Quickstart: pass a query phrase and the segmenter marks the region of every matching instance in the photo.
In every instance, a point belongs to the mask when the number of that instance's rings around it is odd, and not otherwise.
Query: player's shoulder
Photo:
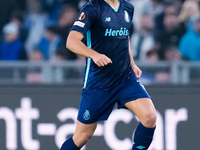
[[[134,11],[134,6],[127,0],[121,0],[125,7],[130,10],[133,11]]]
[[[100,6],[99,2],[97,1],[99,0],[90,0],[82,6],[82,10],[94,12],[95,10],[95,12],[99,10]]]

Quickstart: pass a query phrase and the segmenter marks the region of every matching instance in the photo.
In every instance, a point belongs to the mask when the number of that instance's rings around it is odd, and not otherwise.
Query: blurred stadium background
[[[81,7],[88,0],[0,0],[0,128],[0,150],[57,150],[63,141],[73,133],[75,125],[76,115],[78,110],[85,65],[85,58],[76,55],[72,53],[65,48],[65,42],[71,27]],[[133,57],[137,65],[142,69],[143,73],[141,80],[149,92],[155,104],[158,114],[157,128],[154,140],[150,150],[198,150],[200,146],[199,140],[200,136],[200,65],[200,0],[129,0],[135,7],[135,12],[131,34],[130,33]],[[137,126],[138,119],[127,110],[114,111],[107,122],[100,122],[94,136],[91,140],[82,150],[131,150],[133,130]]]

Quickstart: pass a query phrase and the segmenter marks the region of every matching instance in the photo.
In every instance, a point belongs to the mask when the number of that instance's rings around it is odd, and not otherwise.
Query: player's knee
[[[149,127],[154,127],[156,123],[157,116],[156,112],[151,112],[153,113],[147,113],[144,118],[143,122],[142,122],[144,126]]]
[[[92,136],[93,135],[87,132],[82,132],[84,133],[80,133],[73,136],[74,141],[78,147],[81,147],[87,143]]]
[[[92,134],[88,133],[82,133],[80,137],[83,144],[84,142],[84,144],[87,143],[92,136]]]

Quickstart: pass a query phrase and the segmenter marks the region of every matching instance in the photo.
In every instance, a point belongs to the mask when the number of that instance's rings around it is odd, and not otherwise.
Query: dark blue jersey
[[[72,30],[78,31],[82,33],[87,39],[87,46],[92,49],[102,54],[104,54],[111,59],[113,63],[107,65],[103,67],[99,67],[93,62],[91,58],[87,58],[87,64],[85,73],[84,84],[84,88],[104,89],[105,90],[110,89],[116,86],[120,82],[129,77],[133,73],[130,62],[129,51],[129,34],[131,26],[132,16],[133,18],[134,7],[130,3],[125,0],[119,0],[120,4],[118,9],[113,9],[106,1],[102,0],[93,0],[84,5],[81,10],[78,17],[73,25]]]

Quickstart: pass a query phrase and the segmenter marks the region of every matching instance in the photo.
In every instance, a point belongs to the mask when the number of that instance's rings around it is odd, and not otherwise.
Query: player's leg
[[[73,139],[75,143],[78,147],[81,147],[87,143],[87,142],[92,136],[97,126],[97,123],[89,124],[84,124],[78,121],[77,122],[77,123],[74,135],[73,134]]]
[[[117,98],[115,97],[116,93],[111,91],[107,91],[94,89],[84,89],[82,92],[81,100],[77,119],[78,120],[76,126],[75,132],[72,138],[68,139],[63,145],[61,149],[62,150],[79,150],[83,145],[87,143],[87,142],[92,136],[97,126],[97,122],[100,121],[107,120],[116,102],[115,99]]]
[[[150,145],[152,141],[156,123],[156,111],[154,106],[152,102],[149,98],[142,98],[132,101],[126,103],[125,106],[134,113],[136,114],[140,121],[140,122],[137,128],[136,129],[134,137],[134,142],[132,150],[147,150],[147,149]]]
[[[140,121],[145,127],[149,127],[150,128],[155,126],[156,122],[156,111],[154,106],[152,102],[149,98],[142,98],[132,101],[126,103],[125,106],[134,113],[136,114]]]
[[[84,146],[92,136],[96,128],[97,124],[98,123],[88,124],[84,124],[78,121],[77,122],[76,127],[73,137],[70,138],[64,142],[60,150],[80,150],[82,146]]]

